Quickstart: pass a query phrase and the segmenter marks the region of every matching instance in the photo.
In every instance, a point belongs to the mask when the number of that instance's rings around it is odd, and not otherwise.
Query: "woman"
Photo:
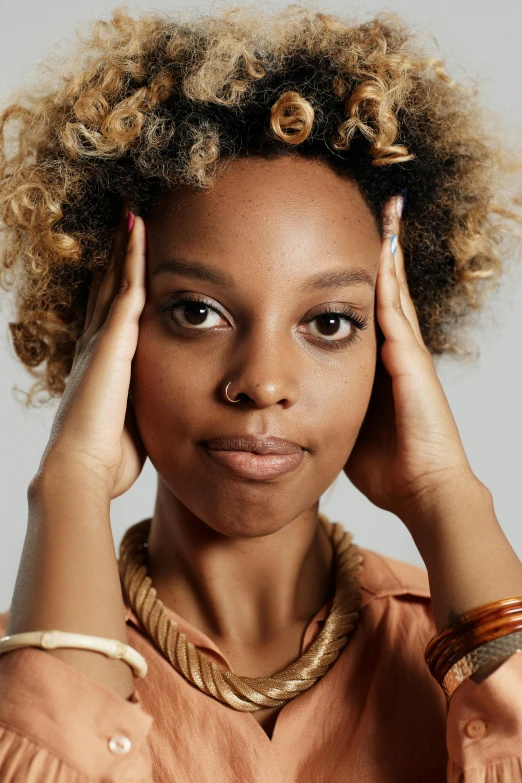
[[[11,326],[14,348],[26,367],[43,366],[35,388],[62,397],[45,453],[28,491],[29,523],[12,604],[0,628],[0,766],[3,783],[95,781],[281,781],[522,781],[522,661],[518,631],[522,609],[522,565],[500,529],[489,489],[473,474],[434,366],[432,355],[462,351],[456,328],[501,270],[502,236],[518,220],[509,203],[496,204],[501,159],[483,132],[475,104],[392,16],[357,25],[294,5],[270,19],[245,9],[183,23],[150,14],[135,21],[122,9],[95,28],[59,85],[7,107],[3,115],[2,216],[5,229],[4,288],[14,281],[10,271],[19,262],[18,321]],[[341,471],[376,505],[399,516],[415,540],[427,571],[357,547],[348,532],[318,513],[320,497]],[[154,517],[131,525],[114,557],[109,503],[131,488],[148,456],[159,474]]]

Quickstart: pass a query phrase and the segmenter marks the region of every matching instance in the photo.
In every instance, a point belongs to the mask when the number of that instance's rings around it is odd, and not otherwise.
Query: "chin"
[[[250,524],[244,518],[232,523],[223,523],[223,520],[216,521],[216,524],[209,524],[215,531],[225,536],[236,539],[241,538],[245,539],[263,537],[273,534],[277,532],[288,524],[291,520],[286,521],[282,523],[280,517],[275,524],[260,523],[259,517]]]
[[[304,491],[298,494],[278,491],[271,496],[267,493],[260,493],[258,488],[250,497],[248,493],[231,491],[230,487],[221,487],[221,491],[214,493],[208,485],[204,491],[196,495],[191,493],[191,497],[182,497],[186,493],[177,494],[178,499],[198,518],[207,526],[221,535],[232,538],[250,538],[263,537],[276,533],[290,523],[314,504],[318,498],[312,497],[308,500]],[[298,497],[300,502],[296,503]]]
[[[267,508],[261,511],[242,503],[241,511],[235,512],[229,509],[222,512],[214,508],[212,512],[198,514],[199,518],[208,526],[220,534],[232,538],[252,538],[268,536],[277,532],[288,524],[303,511],[299,509],[283,511],[281,508],[273,510],[271,514]]]

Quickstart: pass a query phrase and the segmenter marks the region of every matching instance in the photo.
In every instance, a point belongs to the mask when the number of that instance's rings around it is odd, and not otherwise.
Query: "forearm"
[[[480,605],[496,600],[522,594],[522,564],[503,532],[495,514],[493,499],[487,487],[472,475],[447,485],[425,501],[416,513],[406,523],[425,563],[428,573],[435,619],[438,629],[446,625],[452,614],[460,614]]]
[[[9,616],[8,635],[28,631],[54,629],[127,641],[123,602],[110,521],[110,501],[101,486],[87,480],[84,471],[68,469],[43,472],[28,490],[28,526]],[[133,677],[131,668],[123,661],[110,659],[100,653],[73,649],[59,649],[46,651],[88,675],[109,689],[127,699],[133,692]]]

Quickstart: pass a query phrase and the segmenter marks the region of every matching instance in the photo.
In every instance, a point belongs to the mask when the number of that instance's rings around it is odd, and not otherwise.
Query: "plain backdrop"
[[[522,382],[520,342],[522,338],[522,259],[511,259],[500,287],[477,317],[469,334],[477,348],[477,358],[471,362],[445,358],[436,360],[437,369],[457,423],[472,469],[493,494],[497,516],[518,555],[522,557],[522,511],[520,446],[522,439]],[[379,11],[393,10],[419,31],[435,37],[453,77],[479,88],[481,102],[498,131],[520,145],[522,118],[522,95],[520,90],[522,9],[521,0],[496,0],[495,4],[479,0],[392,0],[385,4],[369,0],[355,4],[326,1],[314,6],[328,12],[364,19]],[[15,318],[11,298],[0,290],[0,496],[3,504],[0,520],[0,612],[9,609],[26,530],[27,514],[27,486],[36,471],[50,432],[58,401],[40,409],[24,410],[18,389],[28,390],[33,381],[15,357],[9,338],[7,322]],[[10,92],[23,84],[46,55],[61,41],[74,38],[75,30],[99,18],[108,18],[111,9],[120,3],[97,0],[36,0],[0,1],[0,101],[7,104]],[[321,499],[321,511],[353,532],[357,544],[421,566],[425,565],[403,523],[394,515],[376,508],[341,474]],[[156,472],[148,459],[141,476],[129,491],[111,504],[111,516],[116,549],[127,527],[152,514],[156,488]],[[179,11],[212,13],[213,4],[144,3],[126,5],[135,14],[150,9],[175,14]],[[272,2],[264,6],[268,14],[288,4]]]

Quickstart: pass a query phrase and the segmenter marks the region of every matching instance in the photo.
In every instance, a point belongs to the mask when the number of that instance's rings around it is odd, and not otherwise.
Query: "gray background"
[[[498,518],[517,553],[522,558],[522,509],[519,447],[522,440],[520,345],[522,330],[522,259],[508,265],[503,283],[477,318],[470,332],[480,354],[473,363],[449,359],[436,360],[439,376],[448,398],[474,473],[492,490]],[[453,77],[476,84],[493,123],[515,143],[520,142],[522,120],[520,35],[522,27],[522,3],[518,0],[497,0],[493,3],[474,0],[391,0],[386,5],[368,0],[357,5],[326,0],[313,6],[329,12],[365,18],[380,10],[394,10],[418,30],[436,38]],[[0,289],[0,496],[2,500],[0,551],[0,611],[5,611],[10,605],[26,529],[27,507],[26,488],[37,468],[49,434],[58,403],[26,412],[17,398],[16,388],[27,390],[33,381],[16,359],[8,338],[7,322],[15,317],[11,301]],[[7,102],[10,91],[23,84],[40,61],[61,41],[72,38],[76,28],[99,17],[108,18],[108,11],[120,3],[80,0],[0,1],[0,102]],[[322,498],[320,509],[355,533],[355,542],[390,556],[424,566],[409,533],[398,518],[375,507],[341,474]],[[116,547],[128,526],[152,514],[156,487],[156,473],[149,460],[137,482],[126,494],[112,502],[111,514]],[[128,6],[131,11],[197,9],[210,13],[214,5],[206,2],[196,5],[145,2]],[[273,2],[265,7],[274,10],[287,4]]]

